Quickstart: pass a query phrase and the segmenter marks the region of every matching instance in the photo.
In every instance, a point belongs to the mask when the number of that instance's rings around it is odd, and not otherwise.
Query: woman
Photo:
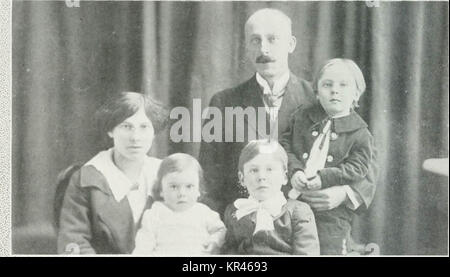
[[[124,92],[105,104],[97,113],[100,130],[113,143],[113,147],[105,151],[101,151],[77,171],[72,177],[64,198],[60,219],[60,228],[58,234],[58,253],[93,254],[129,254],[134,248],[135,233],[138,228],[143,211],[150,206],[152,201],[150,197],[154,180],[160,163],[159,159],[148,157],[147,153],[151,147],[155,133],[163,129],[168,120],[167,111],[159,104],[147,96],[133,92]]]

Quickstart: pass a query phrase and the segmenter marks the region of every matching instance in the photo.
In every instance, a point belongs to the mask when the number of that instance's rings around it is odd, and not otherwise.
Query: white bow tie
[[[265,201],[260,202],[250,196],[248,199],[243,198],[237,199],[234,203],[234,205],[237,209],[236,213],[236,217],[238,220],[245,216],[256,212],[256,225],[253,234],[257,233],[258,231],[265,230],[274,230],[273,219],[276,215],[280,214],[282,208],[287,202],[285,198],[281,192],[274,197]]]

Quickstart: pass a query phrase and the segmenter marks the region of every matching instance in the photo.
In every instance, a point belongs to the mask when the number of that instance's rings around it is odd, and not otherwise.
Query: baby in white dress
[[[202,181],[202,169],[196,159],[187,154],[178,153],[169,156],[163,160],[158,171],[157,180],[153,189],[153,195],[156,201],[150,209],[144,212],[141,228],[136,235],[134,255],[183,256],[217,254],[224,241],[226,229],[218,214],[205,205],[197,202],[200,192],[200,185]]]

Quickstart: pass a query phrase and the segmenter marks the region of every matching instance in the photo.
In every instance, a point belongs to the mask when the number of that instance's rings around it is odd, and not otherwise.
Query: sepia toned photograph
[[[449,29],[448,1],[86,1],[82,0],[50,1],[27,1],[13,0],[11,15],[11,255],[34,255],[115,255],[180,257],[257,255],[266,256],[448,256]],[[258,272],[268,265],[258,263]],[[193,264],[185,271],[194,271]]]

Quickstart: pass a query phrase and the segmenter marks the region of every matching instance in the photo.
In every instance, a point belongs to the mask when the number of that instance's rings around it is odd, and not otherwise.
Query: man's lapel
[[[291,72],[289,80],[287,84],[286,90],[278,114],[278,129],[280,135],[287,127],[289,123],[290,117],[294,111],[301,105],[305,104],[310,104],[312,100],[311,97],[312,97],[311,92],[305,90],[309,90],[309,88],[302,87],[297,77]]]
[[[293,105],[295,106],[296,104],[301,102],[300,92],[300,88],[298,80],[296,76],[292,73],[290,73],[290,77],[286,87],[286,89],[280,108],[278,115],[279,121],[282,120],[281,121],[285,120],[288,115],[288,111]]]

